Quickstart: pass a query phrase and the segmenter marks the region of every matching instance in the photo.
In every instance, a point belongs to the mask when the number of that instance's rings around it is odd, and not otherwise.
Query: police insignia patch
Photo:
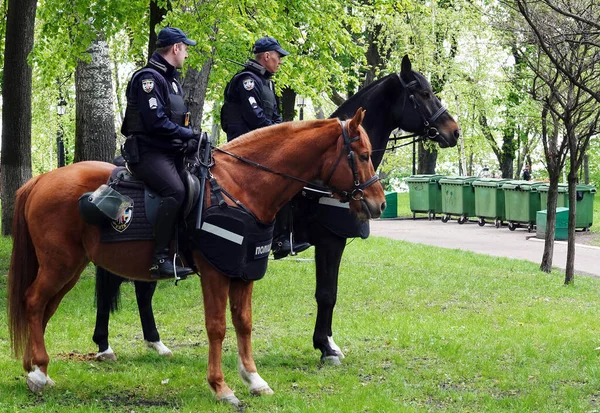
[[[178,94],[179,92],[178,93],[178,88],[176,82],[172,82],[172,86],[175,93]]]
[[[253,79],[252,78],[248,78],[244,80],[243,81],[243,85],[245,89],[249,91],[253,89],[255,85],[255,83]]]
[[[133,202],[123,213],[120,217],[116,220],[111,221],[112,228],[119,232],[125,231],[129,226],[132,220],[133,212]]]
[[[155,97],[153,97],[148,100],[149,105],[150,109],[156,109],[158,105],[157,104],[157,100]]]
[[[249,102],[252,108],[255,109],[259,106],[258,105],[254,97],[252,96],[251,95],[248,99]]]
[[[142,86],[143,90],[147,93],[149,93],[153,90],[154,86],[154,81],[151,79],[146,79],[142,80]]]

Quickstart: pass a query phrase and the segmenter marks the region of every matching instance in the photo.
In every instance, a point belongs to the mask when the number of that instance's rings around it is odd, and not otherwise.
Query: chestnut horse
[[[100,242],[100,228],[85,223],[78,213],[78,198],[84,193],[94,190],[106,182],[114,166],[107,163],[90,161],[73,164],[33,178],[17,191],[13,226],[13,246],[8,281],[8,306],[11,347],[16,358],[21,355],[29,389],[35,392],[55,383],[48,377],[49,358],[45,345],[44,335],[47,324],[64,296],[77,282],[82,271],[90,261],[112,272],[131,279],[151,280],[149,270],[153,245],[152,241],[132,241],[108,244]],[[227,144],[214,154],[214,165],[210,172],[224,190],[248,208],[260,222],[273,222],[277,211],[304,187],[306,181],[320,180],[350,202],[350,208],[362,219],[380,216],[385,206],[385,194],[377,179],[370,159],[371,145],[366,133],[360,125],[365,113],[360,108],[351,120],[345,123],[335,119],[286,123],[254,131]],[[259,375],[252,355],[251,340],[252,321],[251,302],[253,283],[231,278],[212,267],[198,250],[193,250],[193,260],[200,272],[209,349],[207,379],[216,399],[238,405],[239,401],[225,382],[221,362],[223,341],[226,329],[226,310],[228,297],[238,344],[238,372],[252,394],[273,394],[271,388]]]
[[[401,72],[385,76],[360,90],[337,109],[330,117],[344,119],[353,115],[359,107],[367,109],[362,125],[368,133],[373,149],[372,161],[376,170],[382,160],[392,131],[398,128],[438,143],[441,148],[455,147],[460,134],[459,126],[434,94],[431,86],[423,74],[414,71],[409,58],[405,56],[402,61]],[[295,209],[294,225],[296,241],[308,241],[315,246],[317,315],[313,335],[313,347],[321,351],[321,361],[337,365],[345,356],[333,339],[332,325],[334,308],[336,304],[339,268],[348,237],[356,237],[361,234],[341,234],[338,228],[334,228],[325,216],[308,216],[304,210],[314,210],[309,201]],[[98,358],[115,360],[116,356],[108,343],[108,323],[110,312],[115,309],[119,286],[123,280],[100,268],[97,273],[97,283],[103,290],[98,289],[97,304],[98,310],[93,340],[99,345]],[[170,351],[160,340],[152,312],[152,298],[156,284],[136,283],[135,288],[143,331],[147,345],[163,355],[171,355]],[[347,228],[356,228],[357,224],[353,222],[345,222]],[[353,217],[342,217],[341,220],[354,221]],[[338,208],[340,215],[345,213],[343,208]]]

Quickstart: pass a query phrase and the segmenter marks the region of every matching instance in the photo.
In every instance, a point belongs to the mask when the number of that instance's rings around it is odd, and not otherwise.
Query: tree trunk
[[[568,244],[566,262],[565,279],[564,283],[568,285],[574,283],[574,271],[575,249],[575,236],[576,214],[576,209],[577,203],[576,196],[577,174],[577,168],[571,165],[568,176],[569,202],[568,231]]]
[[[208,84],[209,76],[212,69],[213,60],[212,56],[206,60],[199,72],[196,70],[191,68],[187,70],[184,78],[182,84],[185,102],[188,109],[191,115],[191,125],[196,132],[200,131],[202,127],[203,110]]]
[[[282,118],[284,122],[290,121],[294,120],[295,116],[295,109],[296,93],[291,87],[287,87],[282,90],[281,102]]]
[[[32,70],[27,61],[30,52],[33,46],[35,17],[37,4],[37,0],[8,0],[8,10],[6,20],[6,30],[2,97],[3,101],[2,116],[2,146],[1,155],[2,175],[1,179],[2,197],[2,235],[11,235],[15,196],[16,190],[32,177],[31,158],[31,122]]]
[[[79,61],[75,72],[76,98],[76,134],[74,162],[89,160],[97,160],[110,162],[114,159],[116,150],[116,137],[111,65],[108,50],[108,43],[99,37],[93,42],[87,51],[91,58],[90,62]]]
[[[431,151],[424,147],[423,143],[419,141],[418,158],[418,174],[435,174],[435,171],[438,153],[436,148],[432,148]]]
[[[558,176],[556,176],[551,178],[548,192],[547,205],[541,205],[542,209],[547,209],[545,243],[540,270],[549,273],[552,271],[554,243],[556,220],[556,211],[558,192]]]
[[[151,0],[150,3],[149,35],[148,48],[148,57],[149,59],[156,47],[157,34],[156,33],[156,26],[161,23],[164,17],[168,11],[172,9],[171,1],[169,0],[166,1],[166,8],[162,8],[157,5],[156,0]]]

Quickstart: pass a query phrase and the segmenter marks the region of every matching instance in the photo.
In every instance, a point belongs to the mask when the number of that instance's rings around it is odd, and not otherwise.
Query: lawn
[[[315,318],[313,249],[291,259],[271,262],[266,277],[255,284],[253,343],[258,370],[275,391],[274,397],[252,398],[236,373],[236,344],[232,328],[228,328],[223,361],[226,380],[246,404],[246,411],[269,412],[587,412],[600,410],[600,386],[598,305],[600,294],[600,279],[579,276],[573,286],[564,287],[562,273],[541,274],[536,263],[497,258],[373,237],[365,241],[353,241],[347,248],[342,262],[337,309],[334,318],[334,337],[347,356],[340,367],[322,366],[311,340]],[[207,342],[197,277],[180,283],[162,282],[157,290],[154,305],[161,338],[176,353],[173,359],[163,359],[143,347],[133,288],[128,284],[123,286],[123,309],[111,319],[111,345],[120,359],[115,363],[98,363],[89,357],[96,349],[91,339],[94,321],[94,275],[89,269],[63,302],[47,328],[46,337],[51,360],[49,371],[57,386],[35,396],[28,391],[20,362],[10,357],[5,311],[0,313],[0,411],[55,412],[231,412],[232,408],[215,403],[206,383]],[[0,277],[0,305],[6,305],[6,276]],[[9,252],[10,240],[0,240],[1,255]],[[5,275],[8,261],[2,257],[0,271]]]

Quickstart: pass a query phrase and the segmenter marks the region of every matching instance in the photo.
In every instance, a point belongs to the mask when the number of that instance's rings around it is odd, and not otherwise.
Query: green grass
[[[227,381],[250,412],[586,412],[600,410],[600,374],[599,353],[594,350],[600,343],[598,316],[599,279],[580,276],[572,287],[563,287],[563,275],[539,273],[537,264],[376,238],[354,242],[347,247],[342,264],[334,326],[335,339],[347,356],[341,367],[321,366],[311,339],[315,319],[313,251],[309,250],[298,257],[305,259],[273,261],[265,278],[255,284],[253,305],[254,317],[253,345],[259,371],[277,393],[272,397],[252,398],[236,373],[236,341],[232,328],[228,326],[223,363]],[[229,412],[233,409],[215,403],[206,383],[207,344],[198,278],[183,281],[177,288],[170,282],[160,282],[153,304],[162,340],[176,353],[173,359],[163,359],[143,347],[133,288],[128,284],[123,286],[123,309],[111,319],[111,344],[120,360],[116,363],[100,363],[84,359],[96,349],[91,339],[95,314],[93,303],[94,274],[89,269],[64,300],[45,333],[51,361],[49,372],[58,385],[37,396],[28,391],[20,362],[10,358],[5,311],[0,314],[0,411],[55,412],[140,412],[144,411]],[[6,305],[6,276],[0,277],[0,305]],[[1,252],[9,249],[10,241],[0,240]],[[0,273],[7,274],[6,260],[2,259]]]

